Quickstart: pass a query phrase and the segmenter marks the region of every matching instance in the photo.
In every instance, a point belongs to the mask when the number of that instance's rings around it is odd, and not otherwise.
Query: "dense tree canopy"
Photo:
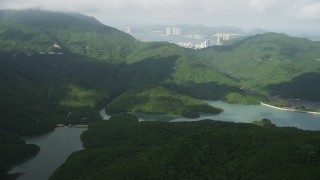
[[[119,115],[111,120],[90,125],[89,130],[83,133],[81,137],[86,149],[72,154],[64,164],[53,174],[52,179],[103,179],[107,177],[111,179],[313,179],[319,177],[320,169],[319,132],[309,132],[291,128],[277,128],[269,124],[267,120],[262,120],[263,127],[249,124],[223,122],[208,120],[193,122],[170,123],[166,122],[138,122],[136,118],[131,115]]]

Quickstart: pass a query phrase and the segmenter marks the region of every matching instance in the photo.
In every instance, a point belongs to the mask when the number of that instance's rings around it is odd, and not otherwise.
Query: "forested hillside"
[[[1,10],[0,13],[0,48],[2,52],[24,53],[29,55],[36,54],[70,53],[82,55],[93,58],[120,63],[124,61],[126,56],[130,53],[135,45],[136,41],[134,38],[111,27],[104,25],[95,19],[95,18],[75,13],[63,13],[35,10]]]
[[[34,134],[47,131],[53,128],[55,123],[82,123],[99,119],[97,111],[111,102],[123,93],[128,97],[134,96],[129,94],[140,87],[155,87],[160,86],[176,93],[202,99],[222,99],[226,101],[247,104],[257,103],[267,98],[263,95],[281,95],[285,97],[290,97],[319,100],[319,84],[313,82],[317,81],[320,64],[319,43],[300,38],[295,38],[282,34],[270,33],[244,38],[224,46],[218,46],[199,51],[189,51],[173,44],[162,42],[139,42],[129,35],[102,24],[94,18],[79,14],[50,12],[35,10],[14,11],[10,10],[1,10],[0,22],[1,26],[0,35],[1,59],[0,63],[1,73],[0,82],[2,123],[1,128],[22,134]],[[113,109],[132,110],[121,107],[115,107],[116,102],[112,104]],[[173,110],[165,113],[179,112],[181,115],[182,110]]]
[[[128,65],[121,69],[118,77],[122,84],[129,84],[134,83],[133,86],[140,85],[158,85],[160,84],[172,90],[198,98],[205,99],[218,99],[223,97],[230,92],[242,92],[240,89],[240,85],[236,79],[222,72],[211,64],[206,62],[197,56],[183,48],[176,45],[164,42],[152,42],[148,43],[141,43],[127,59]]]
[[[186,50],[173,44],[165,43],[145,43],[139,42],[129,35],[102,24],[95,19],[81,14],[51,12],[36,10],[24,10],[20,11],[8,10],[0,10],[0,21],[1,27],[0,31],[1,75],[0,80],[1,104],[0,102],[2,119],[1,128],[24,135],[36,134],[47,131],[53,128],[55,123],[62,123],[66,124],[83,123],[99,119],[98,111],[124,92],[128,90],[142,86],[162,86],[172,91],[204,99],[218,99],[233,91],[240,91],[238,82]],[[166,113],[187,111],[179,109],[162,113]]]
[[[248,37],[224,46],[218,46],[209,48],[198,52],[200,56],[213,63],[221,70],[239,79],[243,87],[248,90],[255,90],[270,95],[276,95],[280,94],[284,97],[298,98],[302,98],[310,100],[319,100],[320,98],[319,94],[314,92],[320,89],[319,84],[312,80],[318,79],[316,75],[320,72],[320,42],[311,41],[307,39],[291,37],[284,34],[271,33],[264,34]],[[300,79],[304,79],[305,81],[296,82]],[[305,83],[310,84],[305,87]],[[313,88],[309,88],[311,83]]]
[[[83,133],[81,137],[86,149],[72,154],[64,164],[53,174],[52,179],[103,179],[107,177],[111,179],[315,179],[320,175],[319,142],[320,132],[309,132],[298,130],[294,128],[276,128],[271,125],[262,127],[250,124],[232,123],[208,120],[204,121],[179,123],[161,122],[138,122],[137,118],[127,115],[113,116],[110,121],[90,125],[89,130]]]
[[[199,112],[216,114],[221,112],[223,110],[208,105],[201,101],[188,96],[176,93],[165,88],[160,86],[161,87],[142,87],[134,89],[127,91],[121,95],[109,104],[107,105],[106,109],[107,113],[111,114],[115,114],[125,112],[138,112],[147,113],[170,114],[177,114],[188,117],[192,118],[196,118],[200,116]]]
[[[1,128],[24,135],[36,134],[47,131],[49,129],[53,129],[56,123],[63,123],[67,124],[76,122],[81,123],[101,119],[98,115],[97,110],[102,108],[116,92],[112,90],[118,88],[113,85],[112,75],[117,71],[114,65],[102,62],[94,62],[87,60],[76,59],[78,56],[66,55],[42,55],[26,56],[22,55],[15,58],[2,58],[0,63],[1,65],[0,79],[1,105]]]

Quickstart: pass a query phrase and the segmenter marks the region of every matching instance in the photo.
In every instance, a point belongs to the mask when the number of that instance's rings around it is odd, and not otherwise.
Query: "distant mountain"
[[[263,29],[257,28],[252,30],[251,30],[246,34],[251,35],[253,35],[262,34],[270,32],[270,31]]]
[[[221,70],[239,79],[244,87],[252,90],[254,89],[267,94],[277,95],[281,90],[275,90],[275,88],[271,88],[271,86],[281,84],[292,80],[297,77],[302,76],[307,73],[314,72],[318,73],[320,70],[320,43],[318,42],[311,41],[305,38],[290,37],[289,35],[274,33],[265,33],[236,41],[232,44],[224,46],[217,46],[198,51],[200,56],[215,64]],[[316,93],[313,92],[312,95],[308,94],[308,99],[313,100],[320,100],[320,96]],[[303,94],[312,93],[301,87],[297,89],[292,89],[289,91],[299,91]],[[287,91],[280,94],[286,97],[294,97],[298,98],[300,96],[289,96],[289,94],[299,94],[299,93],[287,93]]]
[[[320,35],[311,35],[305,34],[301,34],[297,36],[302,37],[304,37],[309,39],[313,41],[320,41]]]
[[[114,28],[103,25],[95,19],[81,14],[73,13],[62,13],[37,10],[23,10],[19,11],[13,10],[0,10],[0,22],[1,26],[0,33],[0,49],[4,52],[19,52],[29,54],[68,53],[81,54],[93,58],[116,62],[124,61],[125,58],[134,47],[135,39],[129,35],[121,32]]]

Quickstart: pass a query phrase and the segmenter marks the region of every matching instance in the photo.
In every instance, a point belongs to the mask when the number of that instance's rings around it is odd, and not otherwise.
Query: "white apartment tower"
[[[173,31],[172,34],[175,35],[182,35],[182,31],[181,28],[173,27]]]
[[[218,34],[216,44],[219,45],[221,45],[221,38]]]
[[[172,28],[168,27],[166,29],[166,35],[171,35],[171,29]]]
[[[182,29],[180,28],[174,27],[170,28],[172,27],[167,27],[166,30],[166,35],[182,35]]]

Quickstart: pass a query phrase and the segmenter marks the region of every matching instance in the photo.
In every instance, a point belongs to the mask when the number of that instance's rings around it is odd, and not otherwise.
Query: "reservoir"
[[[220,121],[251,123],[254,120],[260,120],[264,118],[270,119],[277,127],[294,127],[305,130],[320,130],[320,115],[297,112],[285,111],[272,108],[260,105],[247,105],[231,104],[220,101],[203,101],[207,104],[224,109],[224,111],[218,115],[206,114],[201,114],[200,118],[193,119],[185,118],[178,115],[132,113],[138,117],[140,121],[157,121],[155,120],[164,121],[176,122],[187,121],[197,121],[203,119],[222,120]],[[11,173],[20,172],[25,172],[26,174],[17,179],[22,180],[48,179],[53,172],[63,163],[72,152],[83,149],[80,137],[81,133],[87,129],[82,128],[78,128],[60,127],[62,128],[57,128],[53,131],[46,134],[34,137],[27,137],[23,139],[30,144],[35,144],[40,146],[40,153],[33,158],[13,168]],[[103,108],[99,113],[105,121],[110,118],[105,112]]]
[[[26,174],[19,177],[18,180],[44,180],[48,179],[55,170],[61,165],[62,165],[67,158],[72,152],[77,151],[83,149],[82,143],[80,139],[81,133],[87,129],[83,128],[70,128],[65,126],[57,128],[53,131],[43,135],[32,137],[28,137],[22,138],[29,144],[37,144],[40,148],[40,152],[36,156],[29,160],[13,168],[10,173],[23,172]]]
[[[157,115],[151,114],[133,113],[142,121],[146,121],[163,120],[172,122],[191,121],[195,121],[203,119],[222,120],[220,121],[237,122],[250,123],[254,120],[260,120],[264,118],[270,119],[272,123],[279,127],[294,127],[305,130],[320,130],[320,115],[311,114],[299,112],[294,112],[275,109],[268,107],[260,105],[249,105],[231,104],[221,101],[203,101],[210,105],[224,109],[224,111],[218,115],[206,114],[202,114],[199,118],[195,119],[191,119],[175,115]]]

